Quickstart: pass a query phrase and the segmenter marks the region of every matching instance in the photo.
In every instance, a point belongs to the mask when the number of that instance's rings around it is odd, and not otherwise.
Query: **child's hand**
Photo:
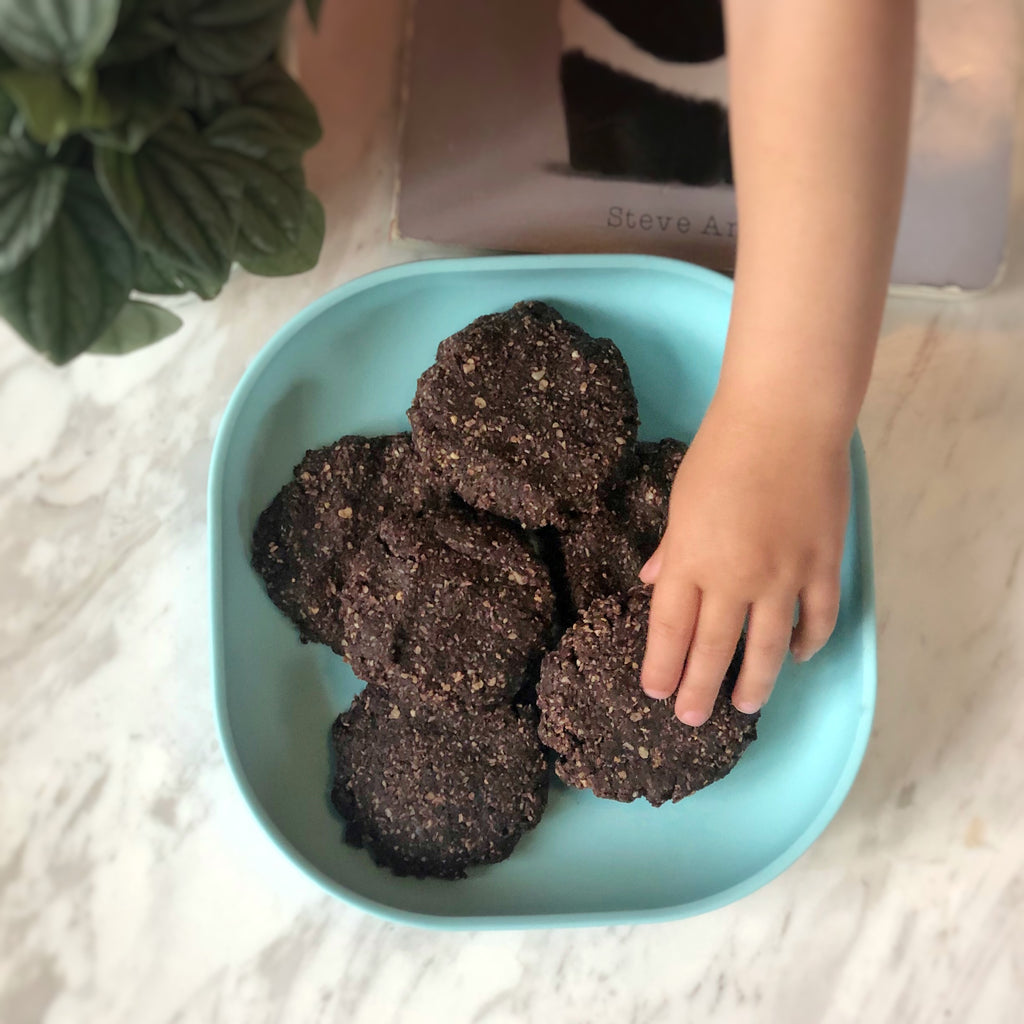
[[[719,390],[676,476],[665,537],[640,577],[655,586],[641,684],[650,695],[665,698],[677,690],[676,714],[693,725],[706,721],[748,616],[746,655],[732,700],[741,711],[755,711],[767,698],[790,645],[798,658],[808,658],[824,644],[834,628],[838,607],[840,561],[849,500],[848,443],[869,381],[900,215],[913,78],[914,0],[775,1],[725,0],[729,53],[730,129],[739,229],[734,295]],[[793,614],[799,601],[800,622],[793,633]]]
[[[839,573],[849,501],[848,437],[823,437],[819,426],[794,417],[784,422],[757,412],[747,403],[718,394],[675,478],[667,528],[660,546],[641,572],[642,581],[654,584],[647,649],[641,675],[642,688],[652,697],[666,698],[677,690],[676,714],[685,724],[701,725],[708,717],[748,616],[746,652],[732,702],[741,712],[754,713],[767,699],[789,649],[799,661],[808,659],[824,645],[834,629],[839,605]],[[794,611],[799,601],[799,624],[793,629]]]

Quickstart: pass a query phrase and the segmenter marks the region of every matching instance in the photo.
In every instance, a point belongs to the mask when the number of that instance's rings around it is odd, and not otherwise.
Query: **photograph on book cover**
[[[397,234],[407,238],[509,251],[636,251],[681,257],[728,272],[734,258],[737,229],[728,136],[728,87],[721,0],[415,0],[405,69],[403,129],[397,198]],[[1015,0],[919,0],[919,30],[910,166],[893,276],[894,284],[983,289],[997,277],[1003,258],[1008,213],[1018,61]]]

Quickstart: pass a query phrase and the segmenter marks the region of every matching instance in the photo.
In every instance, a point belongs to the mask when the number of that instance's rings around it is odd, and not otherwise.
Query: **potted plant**
[[[33,346],[59,365],[84,352],[119,353],[165,338],[182,324],[157,298],[191,292],[205,300],[217,296],[235,263],[256,274],[283,275],[309,270],[318,259],[324,232],[323,208],[305,186],[301,155],[320,138],[319,117],[306,96],[277,60],[277,53],[291,0],[0,0],[0,314]],[[314,23],[321,2],[306,0]]]

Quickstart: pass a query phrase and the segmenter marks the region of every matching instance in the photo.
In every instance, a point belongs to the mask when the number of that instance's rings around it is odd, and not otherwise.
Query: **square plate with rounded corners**
[[[553,783],[546,817],[503,864],[473,870],[467,880],[453,882],[396,878],[342,841],[342,824],[329,803],[329,728],[361,686],[343,661],[322,646],[300,644],[294,627],[274,608],[248,561],[253,523],[307,449],[324,445],[347,433],[373,434],[403,430],[418,376],[432,362],[439,341],[477,317],[527,298],[543,299],[595,336],[611,336],[626,357],[638,395],[642,438],[693,437],[718,379],[730,309],[731,283],[723,277],[680,262],[646,256],[576,255],[435,260],[393,267],[352,282],[318,300],[288,323],[252,362],[232,397],[215,442],[209,486],[213,677],[218,727],[228,763],[253,813],[286,856],[330,893],[394,921],[437,927],[494,928],[636,923],[694,915],[736,900],[763,885],[791,864],[823,830],[843,801],[863,757],[873,714],[876,679],[872,566],[866,469],[859,438],[852,445],[853,498],[842,571],[842,607],[835,635],[825,650],[806,666],[787,665],[760,722],[758,739],[728,778],[674,805],[618,804]]]

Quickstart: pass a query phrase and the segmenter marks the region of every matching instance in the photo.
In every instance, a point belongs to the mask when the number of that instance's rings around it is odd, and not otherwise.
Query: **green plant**
[[[121,353],[164,338],[182,324],[174,314],[141,296],[167,296],[192,292],[206,300],[218,295],[234,263],[260,275],[284,275],[311,269],[318,259],[324,232],[323,208],[305,186],[301,156],[321,135],[316,110],[274,56],[291,0],[0,0],[0,313],[28,342],[58,364],[85,352]],[[305,0],[310,19],[317,20],[321,0]]]

